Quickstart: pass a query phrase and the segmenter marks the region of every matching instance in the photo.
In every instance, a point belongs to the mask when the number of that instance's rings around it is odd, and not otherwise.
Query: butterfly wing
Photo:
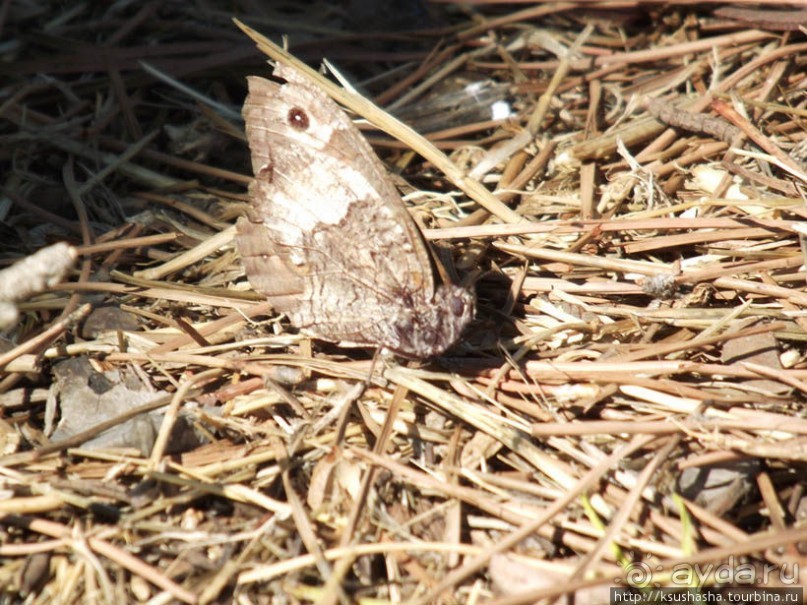
[[[406,354],[411,345],[411,330],[426,333],[427,341],[443,341],[444,324],[452,319],[432,316],[425,332],[419,323],[433,312],[435,289],[429,256],[419,232],[376,155],[346,114],[325,94],[309,84],[295,69],[278,65],[274,74],[285,80],[285,84],[254,77],[248,78],[249,93],[243,110],[255,177],[250,187],[252,206],[248,216],[239,220],[237,240],[251,285],[267,297],[277,310],[287,313],[295,325],[321,338],[346,344],[382,345]],[[466,292],[454,293],[463,300],[462,312],[467,315]],[[412,350],[411,356],[426,356]]]

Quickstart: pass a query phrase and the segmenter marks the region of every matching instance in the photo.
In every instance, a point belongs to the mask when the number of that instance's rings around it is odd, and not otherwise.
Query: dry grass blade
[[[400,140],[406,145],[419,153],[432,162],[458,187],[493,214],[505,222],[519,222],[525,219],[504,205],[476,180],[467,176],[436,147],[409,127],[374,105],[369,100],[341,89],[257,32],[235,19],[236,24],[257,43],[260,49],[273,59],[287,63],[301,70],[334,98],[381,128],[390,135]]]

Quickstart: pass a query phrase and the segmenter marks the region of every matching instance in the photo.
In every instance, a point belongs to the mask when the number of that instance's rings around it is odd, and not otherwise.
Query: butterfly
[[[248,77],[248,94],[243,109],[254,177],[249,187],[250,206],[246,215],[238,220],[236,241],[251,286],[266,297],[275,310],[286,314],[293,325],[311,336],[345,346],[382,347],[404,357],[422,359],[439,355],[457,341],[474,314],[475,298],[469,290],[452,284],[436,284],[431,259],[423,237],[378,157],[345,112],[295,68],[278,63],[271,79]]]

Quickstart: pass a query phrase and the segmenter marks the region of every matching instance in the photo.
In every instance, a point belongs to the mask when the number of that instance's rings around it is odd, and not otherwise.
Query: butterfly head
[[[474,316],[475,306],[475,299],[472,293],[465,289],[454,285],[440,285],[435,292],[432,300],[424,300],[416,296],[402,296],[401,308],[393,323],[392,342],[385,345],[394,352],[407,358],[424,359],[436,356],[442,353],[457,341],[465,327]]]

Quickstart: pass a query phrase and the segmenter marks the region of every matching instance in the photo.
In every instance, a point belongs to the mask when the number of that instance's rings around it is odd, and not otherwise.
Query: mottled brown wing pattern
[[[405,356],[421,358],[438,354],[453,343],[473,315],[474,299],[468,291],[448,284],[435,289],[429,256],[419,232],[375,154],[348,117],[330,98],[307,82],[302,74],[291,68],[278,66],[274,75],[285,80],[285,84],[255,77],[248,78],[249,93],[243,110],[255,177],[250,187],[251,208],[247,216],[239,220],[237,241],[251,285],[269,299],[275,309],[288,314],[293,324],[314,336],[348,345],[383,346]]]

